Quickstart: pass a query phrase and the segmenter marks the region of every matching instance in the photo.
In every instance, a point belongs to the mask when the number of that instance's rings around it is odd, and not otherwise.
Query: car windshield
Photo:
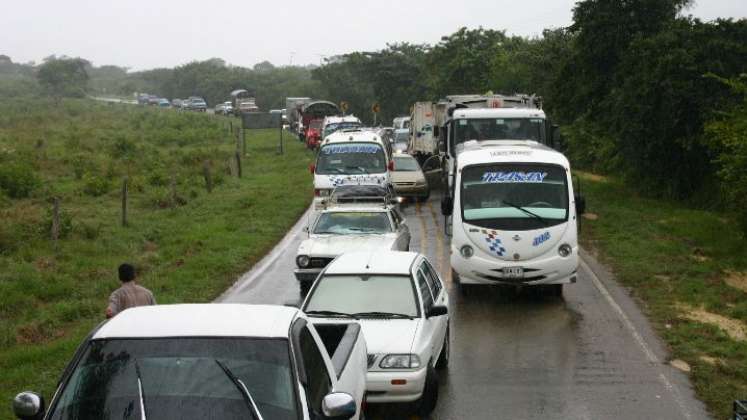
[[[325,137],[339,130],[360,128],[362,125],[358,122],[353,121],[351,122],[329,123],[324,128],[324,135]]]
[[[419,316],[414,284],[409,276],[394,276],[372,275],[367,276],[349,275],[325,275],[318,282],[306,302],[304,312],[321,311],[327,311],[351,314],[367,312],[379,312],[399,314],[414,317]]]
[[[263,417],[267,419],[298,419],[297,406],[287,341],[282,339],[215,338],[160,338],[156,339],[116,339],[91,341],[47,418],[54,420],[114,420],[147,418],[160,420],[203,419],[250,419],[254,418],[246,402],[245,396],[223,369],[221,365],[245,385]],[[145,417],[141,412],[141,400],[145,408]]]
[[[398,172],[402,171],[409,172],[420,171],[420,168],[416,160],[412,157],[396,156],[394,159],[394,170]]]
[[[357,212],[326,212],[321,214],[314,230],[314,234],[383,234],[391,232],[392,229],[387,212]]]
[[[545,164],[503,164],[470,166],[463,169],[461,181],[461,202],[464,222],[487,228],[507,230],[527,230],[560,224],[566,221],[568,216],[568,191],[565,171],[561,166]]]
[[[357,174],[382,173],[386,172],[386,157],[383,149],[380,144],[372,143],[360,143],[348,142],[350,143],[333,144],[325,145],[320,151],[316,168],[316,173],[329,175],[336,174],[342,174],[346,175]]]
[[[544,124],[545,120],[541,118],[486,118],[482,119],[458,119],[455,123],[455,145],[471,140],[533,140],[544,144]]]

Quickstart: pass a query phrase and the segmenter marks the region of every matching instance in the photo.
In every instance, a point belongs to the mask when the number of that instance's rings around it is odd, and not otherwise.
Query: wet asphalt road
[[[440,375],[439,403],[431,418],[438,419],[708,419],[703,405],[695,398],[686,376],[667,364],[667,354],[640,311],[622,288],[616,285],[610,274],[589,255],[584,253],[577,284],[565,286],[563,298],[553,298],[528,291],[509,293],[490,287],[470,289],[464,296],[451,283],[448,240],[443,231],[443,218],[439,213],[439,197],[435,194],[428,203],[404,205],[403,210],[412,234],[411,250],[425,253],[441,273],[450,291],[451,303],[451,358],[449,368]],[[304,216],[277,247],[218,300],[223,302],[284,303],[299,299],[298,287],[292,273],[297,246],[307,236],[301,229],[306,221]],[[366,414],[369,419],[408,418],[406,406],[372,406]]]

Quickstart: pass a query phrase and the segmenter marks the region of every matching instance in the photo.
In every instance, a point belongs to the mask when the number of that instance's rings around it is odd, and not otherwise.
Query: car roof
[[[359,119],[353,115],[349,115],[347,116],[328,116],[324,118],[325,125],[326,124],[334,123],[349,122],[356,122],[360,123]]]
[[[335,143],[354,142],[374,142],[383,146],[383,142],[378,134],[374,132],[361,130],[349,131],[341,130],[343,131],[337,131],[329,135],[324,139],[323,144],[324,145]]]
[[[120,313],[105,324],[95,333],[92,339],[119,338],[197,337],[287,337],[291,323],[301,313],[295,308],[273,305],[228,304],[177,304],[175,305],[159,305],[130,308]]]
[[[502,140],[496,140],[492,141],[481,141],[483,142],[471,141],[465,142],[458,159],[458,167],[463,168],[471,165],[493,163],[545,163],[561,165],[565,168],[570,168],[569,161],[562,153],[534,141]]]
[[[357,251],[343,254],[331,262],[325,270],[325,274],[390,274],[409,275],[412,264],[418,258],[419,254],[414,252],[388,251],[377,251],[367,252]]]
[[[535,108],[463,108],[461,109],[456,109],[453,114],[453,119],[486,118],[545,118],[545,114],[543,110]]]

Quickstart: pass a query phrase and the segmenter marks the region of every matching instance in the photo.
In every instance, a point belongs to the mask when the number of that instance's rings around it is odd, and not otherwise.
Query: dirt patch
[[[701,308],[692,308],[681,304],[680,309],[683,314],[684,318],[694,321],[716,326],[736,341],[745,341],[747,338],[747,327],[743,322],[717,314],[709,312]]]
[[[654,275],[654,278],[658,280],[664,281],[668,281],[671,280],[671,277],[667,275],[666,275],[656,274],[658,275]]]
[[[691,369],[690,365],[686,362],[682,360],[678,359],[673,359],[675,360],[670,361],[670,365],[677,369],[686,373],[690,373]]]
[[[588,220],[596,220],[598,219],[598,215],[594,213],[590,213],[588,212],[583,214],[582,213],[582,217]]]
[[[747,294],[747,272],[739,272],[730,270],[726,270],[724,280],[726,284],[734,288],[741,290]]]
[[[723,362],[721,359],[705,355],[702,355],[698,358],[702,361],[707,364],[715,366],[715,365],[719,364],[723,364]]]
[[[37,323],[33,323],[25,325],[19,327],[16,332],[16,342],[20,344],[41,344],[61,337],[66,334],[60,329],[56,329],[52,331],[48,331],[48,329]]]
[[[595,182],[605,182],[607,181],[607,177],[600,175],[587,173],[584,177],[585,178]]]
[[[157,251],[158,247],[159,246],[155,243],[150,241],[145,241],[145,243],[143,245],[143,251],[148,252],[153,252]]]
[[[56,262],[54,257],[43,256],[36,259],[34,263],[35,266],[38,271],[48,271],[56,267]]]
[[[694,248],[690,257],[696,261],[701,262],[705,262],[710,261],[711,258],[705,255],[704,251],[698,247]]]

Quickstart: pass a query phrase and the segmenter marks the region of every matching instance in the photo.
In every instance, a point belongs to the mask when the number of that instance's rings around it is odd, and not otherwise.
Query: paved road
[[[615,284],[609,273],[590,256],[584,253],[577,284],[566,286],[563,298],[551,298],[527,292],[508,295],[490,287],[471,290],[463,297],[451,283],[448,255],[448,240],[443,233],[443,219],[438,213],[438,195],[423,205],[407,205],[403,209],[413,236],[412,249],[427,254],[444,277],[450,290],[451,302],[452,349],[449,370],[441,375],[439,403],[432,419],[708,419],[702,403],[696,400],[685,375],[666,364],[666,353],[639,310],[623,290]],[[298,289],[292,273],[297,246],[304,236],[302,219],[275,249],[218,300],[227,302],[282,303],[298,299]],[[367,414],[369,418],[404,418],[405,406],[372,407]]]

